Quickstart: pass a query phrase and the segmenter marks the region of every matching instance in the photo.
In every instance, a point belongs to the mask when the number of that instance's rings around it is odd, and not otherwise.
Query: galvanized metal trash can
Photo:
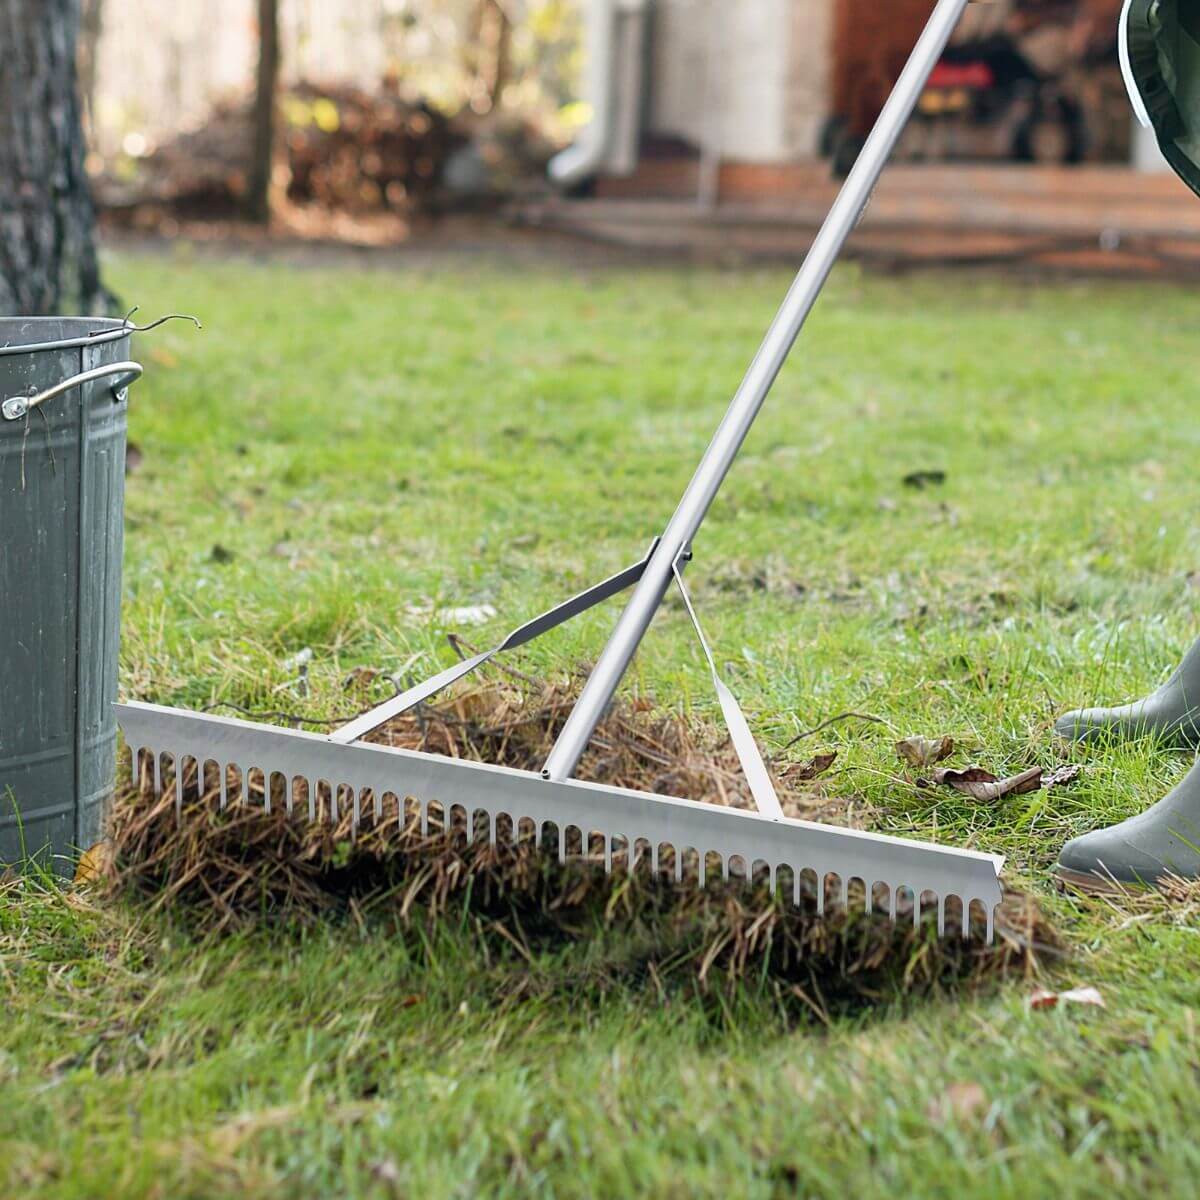
[[[131,328],[125,321],[88,318],[0,318],[0,864],[35,856],[67,874],[77,852],[99,841],[106,807],[115,784],[116,733],[113,706],[117,692],[128,384],[142,372],[129,358]]]

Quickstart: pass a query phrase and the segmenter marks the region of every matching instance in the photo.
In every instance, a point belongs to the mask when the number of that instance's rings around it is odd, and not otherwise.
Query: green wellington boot
[[[1070,741],[1090,741],[1106,736],[1121,739],[1152,736],[1163,739],[1168,746],[1179,749],[1200,748],[1200,641],[1191,648],[1180,666],[1166,683],[1145,699],[1116,708],[1094,708],[1070,712],[1058,719],[1054,728],[1060,736]]]
[[[1063,882],[1090,892],[1116,891],[1123,887],[1154,887],[1169,875],[1191,881],[1200,877],[1200,763],[1196,764],[1184,780],[1154,807],[1114,827],[1089,833],[1068,843],[1061,855],[1055,875]]]
[[[1187,185],[1200,196],[1200,4],[1193,0],[1125,0],[1118,39],[1120,64],[1138,120],[1152,130],[1167,162]],[[1069,843],[1062,852],[1057,873],[1063,881],[1088,890],[1109,890],[1115,885],[1152,886],[1171,874],[1186,879],[1200,879],[1200,762],[1181,783],[1153,808],[1115,827],[1090,833]],[[1055,729],[1067,739],[1082,740],[1106,734],[1118,737],[1154,734],[1177,746],[1200,746],[1200,643],[1196,644],[1168,682],[1143,701],[1116,709],[1092,709],[1068,714],[1058,721]]]

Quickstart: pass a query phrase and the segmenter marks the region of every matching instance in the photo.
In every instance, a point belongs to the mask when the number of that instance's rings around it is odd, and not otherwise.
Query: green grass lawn
[[[1098,986],[1109,1007],[1029,1013],[1030,982],[920,1001],[896,996],[825,1025],[795,1024],[753,980],[713,1002],[631,983],[603,984],[606,942],[558,946],[533,962],[501,953],[466,919],[428,926],[354,920],[199,938],[181,922],[26,884],[0,897],[0,1191],[13,1195],[595,1195],[1012,1196],[1196,1195],[1198,1182],[1200,944],[1194,907],[1118,906],[1055,897],[1047,875],[1065,838],[1140,811],[1182,775],[1191,761],[1148,744],[1079,752],[1086,771],[1077,785],[985,805],[912,786],[894,757],[897,734],[954,735],[969,760],[1003,773],[1060,757],[1048,733],[1055,713],[1081,702],[1132,698],[1159,682],[1193,639],[1200,558],[1200,436],[1195,401],[1200,292],[1144,284],[1036,284],[963,276],[878,279],[840,268],[698,540],[691,584],[722,663],[768,750],[848,709],[889,724],[838,723],[798,748],[841,752],[828,788],[874,807],[878,827],[1006,853],[1011,877],[1038,891],[1072,946],[1053,983]],[[784,271],[469,266],[283,267],[177,256],[114,259],[109,282],[144,313],[195,311],[206,327],[166,326],[135,347],[149,369],[132,402],[131,433],[143,460],[129,480],[122,687],[127,697],[194,706],[219,701],[330,714],[360,707],[341,682],[357,664],[414,676],[450,662],[445,608],[490,604],[500,616],[468,636],[481,642],[637,558],[667,519],[788,282]],[[717,719],[709,678],[681,607],[668,606],[646,642],[630,684],[666,706]],[[596,653],[615,616],[610,606],[523,652],[521,669],[551,676]],[[944,470],[942,486],[905,487],[906,474]],[[291,657],[313,650],[304,696]]]

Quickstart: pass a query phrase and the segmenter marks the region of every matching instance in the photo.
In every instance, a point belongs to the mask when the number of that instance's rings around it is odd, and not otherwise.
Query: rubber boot
[[[1191,880],[1200,879],[1200,764],[1199,760],[1182,782],[1154,807],[1116,826],[1087,834],[1068,843],[1061,855],[1056,874],[1064,882],[1090,892],[1114,891],[1121,887],[1153,887],[1169,875]]]
[[[1168,747],[1180,749],[1200,748],[1200,641],[1188,653],[1181,665],[1166,683],[1147,698],[1121,707],[1079,710],[1068,713],[1056,722],[1055,729],[1060,736],[1071,741],[1089,741],[1107,736],[1122,739],[1150,736],[1160,737]]]

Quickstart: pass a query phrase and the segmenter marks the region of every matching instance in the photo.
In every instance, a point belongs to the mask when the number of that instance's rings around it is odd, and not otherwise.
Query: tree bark
[[[246,210],[248,218],[266,224],[271,214],[272,183],[274,168],[277,118],[277,97],[280,62],[278,0],[258,0],[259,49],[254,120],[254,135],[250,175],[246,198]]]
[[[95,212],[85,169],[85,144],[81,125],[76,60],[79,13],[78,0],[0,0],[0,315],[97,315],[109,309],[111,299],[101,280],[95,241]]]

